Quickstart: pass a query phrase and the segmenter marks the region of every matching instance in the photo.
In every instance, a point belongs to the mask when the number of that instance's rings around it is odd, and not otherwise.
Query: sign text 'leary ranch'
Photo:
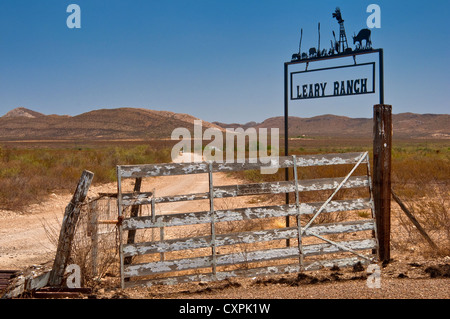
[[[290,73],[291,81],[291,100],[309,99],[327,97],[345,96],[375,93],[375,63],[371,62],[370,63],[358,64],[324,68],[293,72]]]

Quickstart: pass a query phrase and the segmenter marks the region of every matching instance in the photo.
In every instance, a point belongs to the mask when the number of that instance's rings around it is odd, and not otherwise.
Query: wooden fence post
[[[64,274],[70,255],[77,222],[80,214],[81,209],[80,205],[85,200],[94,175],[93,173],[85,170],[83,172],[71,201],[66,207],[59,237],[58,246],[54,262],[48,283],[51,286],[59,286],[61,285]]]
[[[136,230],[129,230],[128,233],[127,244],[134,244],[135,242]],[[139,193],[141,189],[142,179],[143,178],[136,178],[133,192],[135,193]],[[139,210],[140,206],[138,205],[132,205],[131,210],[130,217],[138,217],[139,213]],[[124,264],[126,265],[131,264],[132,260],[132,257],[125,257],[124,260]]]
[[[387,263],[390,259],[390,237],[391,225],[390,221],[391,211],[391,161],[392,139],[392,105],[379,104],[374,106],[374,125],[373,156],[374,165],[373,166],[373,190],[374,204],[377,227],[377,235],[379,246],[379,260]]]
[[[90,215],[89,222],[90,225],[89,230],[90,230],[88,235],[90,235],[91,239],[91,245],[92,249],[91,253],[92,261],[92,273],[94,278],[97,277],[98,273],[98,220],[97,205],[97,201],[95,201],[90,203],[89,208]]]

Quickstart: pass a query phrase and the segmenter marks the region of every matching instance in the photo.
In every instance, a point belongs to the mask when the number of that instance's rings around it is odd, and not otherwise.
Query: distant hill
[[[218,126],[223,128],[230,129],[243,128],[244,130],[251,127],[255,127],[259,125],[260,124],[253,121],[245,124],[241,124],[235,123],[229,124],[218,122],[212,122],[212,124],[214,124]]]
[[[44,114],[37,112],[33,111],[23,107],[18,107],[20,108],[16,108],[10,111],[3,116],[5,118],[13,118],[17,117],[34,118],[38,117],[45,116]]]
[[[45,115],[22,107],[10,111],[0,118],[0,140],[65,140],[70,139],[97,140],[170,138],[173,130],[178,127],[187,128],[193,133],[193,121],[198,119],[190,115],[164,111],[158,111],[140,108],[99,109],[75,116],[61,115]],[[289,137],[340,137],[371,138],[373,129],[373,120],[365,118],[353,118],[331,115],[324,115],[309,118],[289,117]],[[450,139],[450,115],[444,114],[423,114],[403,113],[393,115],[393,123],[394,137],[401,138],[427,138]],[[261,123],[251,122],[243,124],[234,123],[230,124],[215,122],[211,123],[203,121],[203,129],[214,127],[222,130],[241,127],[245,129],[252,127],[257,128],[279,128],[280,135],[284,135],[284,116],[267,119]]]
[[[199,120],[191,115],[169,112],[135,108],[119,108],[115,109],[100,109],[74,116],[44,115],[32,117],[22,116],[22,112],[15,110],[9,112],[4,116],[0,118],[0,140],[48,140],[81,139],[95,140],[124,139],[170,138],[172,131],[179,127],[187,128],[192,132],[194,120]],[[202,121],[203,129],[211,127],[221,128],[208,122]],[[31,110],[25,114],[33,114]]]
[[[373,133],[373,119],[363,118],[351,118],[342,116],[330,115],[324,115],[309,118],[289,117],[289,137],[296,137],[306,136],[317,137],[329,137],[333,136],[340,137],[371,137]],[[394,137],[405,138],[429,138],[450,139],[450,115],[446,114],[426,114],[402,113],[392,115]],[[284,135],[284,117],[273,117],[262,122],[249,125],[250,123],[244,124],[240,127],[246,128],[250,127],[259,128],[279,128],[280,135]],[[239,127],[239,124],[229,124],[214,122],[216,124],[224,128],[232,128]]]

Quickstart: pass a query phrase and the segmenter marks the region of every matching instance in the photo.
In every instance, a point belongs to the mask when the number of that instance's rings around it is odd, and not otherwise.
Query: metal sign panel
[[[355,64],[309,70],[299,71],[290,73],[290,100],[296,100],[311,99],[329,97],[334,97],[375,93],[375,62]]]

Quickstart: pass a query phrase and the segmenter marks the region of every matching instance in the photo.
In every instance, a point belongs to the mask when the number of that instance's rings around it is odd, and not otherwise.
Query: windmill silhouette
[[[337,19],[338,22],[340,26],[340,32],[338,45],[336,45],[336,48],[339,54],[349,50],[344,24],[344,20],[342,19],[342,15],[339,7],[338,6],[332,16]]]

